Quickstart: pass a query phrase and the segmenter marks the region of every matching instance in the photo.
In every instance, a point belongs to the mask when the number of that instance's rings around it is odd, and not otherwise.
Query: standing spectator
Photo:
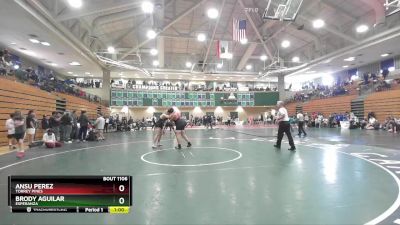
[[[70,112],[65,112],[63,116],[61,118],[61,125],[62,129],[61,141],[64,141],[64,143],[72,143],[72,141],[70,139],[72,127],[72,118],[69,113]]]
[[[50,127],[55,135],[57,141],[60,140],[60,125],[61,119],[58,112],[52,112],[52,116],[50,118],[49,123]]]
[[[72,128],[70,137],[72,141],[73,140],[74,140],[78,138],[78,131],[79,133],[77,122],[78,124],[78,118],[76,114],[76,112],[77,111],[73,110],[71,115],[72,119]]]
[[[109,120],[110,122],[108,115],[105,119],[105,122],[104,129],[106,133],[108,132]]]
[[[37,121],[36,122],[35,114],[34,110],[29,110],[26,120],[26,132],[28,144],[29,146],[33,143],[34,139],[36,125]]]
[[[297,116],[298,124],[298,136],[301,137],[302,132],[304,135],[304,137],[308,135],[307,134],[304,129],[304,114],[303,116],[302,112],[298,112]]]
[[[47,115],[43,115],[43,117],[41,123],[41,128],[44,130],[46,130],[50,128],[50,124],[49,121],[50,117]]]
[[[56,139],[55,135],[52,130],[53,129],[47,129],[47,132],[44,133],[43,138],[44,145],[48,148],[50,148],[61,147],[61,143],[56,141]]]
[[[304,115],[304,119],[305,127],[308,127],[309,121],[310,117],[309,119],[308,113],[305,113]]]
[[[6,123],[5,123],[7,130],[7,136],[9,144],[9,148],[10,150],[14,148],[15,148],[14,144],[13,144],[15,132],[14,120],[13,119],[14,114],[10,114],[10,118],[6,120]]]
[[[114,121],[113,116],[109,116],[109,124],[111,127],[112,130],[114,126]],[[108,129],[107,127],[107,131],[108,133]]]
[[[86,115],[86,111],[81,111],[81,114],[78,120],[78,122],[80,125],[80,127],[78,137],[80,141],[86,142],[86,138],[89,122],[90,124],[88,117]]]
[[[18,147],[17,154],[17,158],[23,158],[25,155],[25,151],[23,143],[24,139],[25,130],[25,126],[24,119],[20,111],[16,111],[14,114],[13,118],[14,122],[15,132],[14,136],[17,142]]]
[[[98,138],[98,140],[105,140],[105,138],[103,132],[105,124],[105,120],[101,113],[99,113],[97,118],[95,124],[94,123],[97,132]]]

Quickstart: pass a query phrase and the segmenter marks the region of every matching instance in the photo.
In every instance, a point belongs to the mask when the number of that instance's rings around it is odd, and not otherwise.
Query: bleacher
[[[333,113],[341,113],[350,112],[351,110],[351,101],[358,97],[355,95],[347,95],[349,96],[345,96],[326,98],[322,99],[312,100],[308,102],[303,103],[302,108],[303,106],[303,112],[311,113],[315,112],[319,112],[323,114],[325,116],[327,116]]]
[[[366,116],[369,112],[375,112],[377,118],[379,122],[383,122],[388,116],[393,116],[399,119],[400,115],[400,90],[391,90],[389,91],[377,92],[372,94],[367,97],[366,98],[364,102],[364,111]]]
[[[286,108],[288,112],[289,116],[297,115],[295,114],[297,113],[296,110],[297,105],[300,105],[300,103],[293,102],[295,103],[290,103],[285,105]]]
[[[6,135],[7,137],[7,129],[5,126],[5,121],[9,118],[9,114],[15,112],[15,110],[20,110],[25,117],[29,110],[33,109],[36,113],[36,117],[40,123],[43,115],[48,115],[52,112],[56,110],[56,97],[50,93],[41,90],[32,86],[4,78],[0,78],[0,145],[7,145],[8,141]],[[41,129],[37,129],[35,137],[37,139],[42,137],[43,132]]]
[[[88,101],[84,99],[77,97],[61,93],[56,93],[57,96],[65,100],[66,102],[66,110],[70,111],[76,110],[77,115],[79,116],[81,111],[84,110],[88,113],[86,113],[89,118],[89,119],[93,120],[97,118],[97,109],[99,105]]]
[[[36,116],[40,127],[41,120],[44,115],[50,115],[54,111],[62,111],[66,110],[71,111],[76,110],[78,116],[81,110],[86,110],[87,114],[90,119],[96,119],[98,110],[106,116],[110,115],[110,109],[108,108],[81,98],[60,93],[50,93],[39,89],[31,85],[18,82],[14,80],[4,78],[0,78],[0,146],[8,145],[7,134],[7,129],[5,126],[5,121],[9,118],[9,114],[12,113],[19,109],[25,117],[30,109],[35,110]],[[35,136],[35,140],[41,139],[43,133],[43,129],[37,128]],[[61,99],[65,100],[65,107],[63,106],[61,110],[57,105],[57,101]]]

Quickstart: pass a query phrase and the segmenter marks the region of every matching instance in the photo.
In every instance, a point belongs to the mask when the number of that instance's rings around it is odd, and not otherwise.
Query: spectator
[[[25,151],[23,143],[24,142],[25,126],[24,119],[20,111],[16,111],[13,117],[15,130],[14,137],[16,139],[18,147],[17,153],[17,157],[19,158],[23,158],[25,155]]]
[[[61,147],[61,143],[56,141],[56,137],[52,130],[53,129],[47,129],[47,132],[44,133],[43,138],[44,145],[48,148],[50,148]]]
[[[307,134],[304,129],[304,125],[305,121],[304,123],[305,119],[304,116],[302,112],[298,112],[297,116],[298,124],[298,136],[301,137],[302,132],[304,135],[304,137],[308,135]]]
[[[70,112],[65,112],[63,116],[61,118],[61,124],[62,130],[61,128],[62,134],[61,132],[61,137],[60,141],[64,141],[64,143],[72,143],[72,141],[70,139],[72,127],[72,118],[69,113]]]
[[[374,116],[370,115],[369,119],[368,120],[368,124],[367,124],[365,129],[369,130],[373,130],[378,128],[379,130],[379,124],[377,120],[376,120]]]
[[[35,116],[36,116],[34,110],[29,110],[26,120],[26,134],[29,147],[30,146],[31,146],[34,140],[36,124],[37,122]]]
[[[75,140],[78,139],[78,135],[79,131],[77,123],[78,123],[78,118],[76,114],[76,112],[77,111],[73,110],[71,115],[72,121],[72,127],[71,134],[70,136],[71,140]]]
[[[59,112],[52,112],[52,115],[49,120],[49,125],[55,135],[57,141],[60,140],[60,125],[61,121],[60,114]]]
[[[110,120],[108,116],[105,118],[105,122],[104,129],[107,134],[108,131],[108,127],[110,123]]]
[[[105,120],[103,116],[99,113],[95,123],[94,125],[95,125],[98,137],[97,140],[105,140],[105,138],[103,132],[105,124]]]
[[[79,133],[78,135],[79,141],[81,141],[86,142],[86,138],[88,127],[88,126],[90,123],[88,117],[86,115],[86,111],[81,111],[81,114],[78,120],[78,122],[80,125]]]
[[[15,130],[13,116],[15,114],[10,114],[10,118],[6,120],[6,123],[5,123],[7,130],[7,136],[10,150],[15,148],[13,141],[14,141]]]
[[[43,117],[41,123],[41,128],[44,130],[46,130],[50,128],[50,124],[49,121],[50,117],[47,115],[43,115]]]

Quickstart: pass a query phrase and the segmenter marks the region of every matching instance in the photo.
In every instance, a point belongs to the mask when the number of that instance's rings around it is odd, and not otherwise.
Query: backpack
[[[90,130],[87,138],[87,141],[97,141],[97,137],[95,132],[92,130],[91,131]]]

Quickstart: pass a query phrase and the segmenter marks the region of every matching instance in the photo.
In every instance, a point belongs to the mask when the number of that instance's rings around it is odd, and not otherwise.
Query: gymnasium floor
[[[21,161],[17,160],[14,154],[0,155],[0,224],[268,224],[392,224],[397,222],[398,208],[400,204],[399,191],[400,157],[398,153],[399,136],[372,131],[329,129],[309,129],[309,138],[295,138],[298,151],[289,153],[287,141],[282,144],[282,150],[275,150],[273,146],[276,129],[265,128],[261,129],[239,129],[189,130],[188,135],[192,138],[193,146],[190,150],[186,148],[180,152],[173,149],[173,141],[174,135],[167,132],[163,139],[163,148],[156,152],[151,149],[152,131],[109,134],[107,142],[75,143],[56,150],[36,149],[27,152],[27,157]],[[129,215],[89,214],[11,214],[7,205],[7,175],[133,175],[133,205]]]

